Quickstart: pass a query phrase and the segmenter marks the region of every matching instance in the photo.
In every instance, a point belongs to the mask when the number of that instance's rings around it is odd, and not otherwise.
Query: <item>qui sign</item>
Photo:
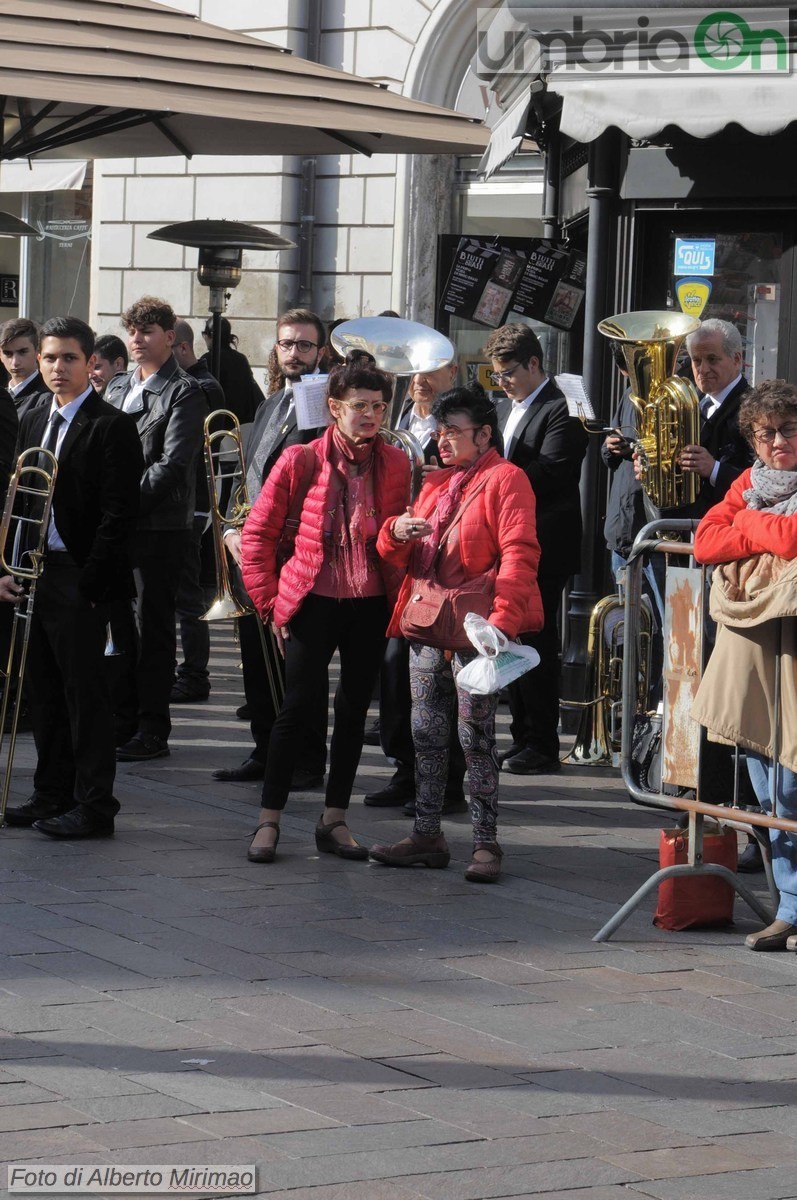
[[[676,238],[675,245],[675,258],[673,272],[674,276],[710,276],[714,274],[715,251],[715,240],[703,240],[695,241]]]

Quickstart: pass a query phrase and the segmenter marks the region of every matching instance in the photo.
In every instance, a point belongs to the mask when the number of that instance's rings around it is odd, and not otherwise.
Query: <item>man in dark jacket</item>
[[[112,602],[130,596],[133,585],[127,551],[137,512],[143,459],[133,420],[101,401],[89,381],[94,334],[81,320],[71,317],[51,319],[42,330],[40,363],[53,400],[28,412],[21,421],[19,443],[21,450],[43,446],[56,456],[58,464],[42,574],[38,580],[30,628],[26,682],[37,755],[33,796],[24,804],[5,813],[9,825],[31,826],[52,837],[69,839],[112,835],[119,804],[112,794],[115,774],[114,725],[104,666],[106,627]],[[19,600],[23,588],[9,575],[0,579],[0,596],[13,602]],[[41,516],[29,495],[23,511],[30,517]]]
[[[492,361],[495,383],[504,389],[508,399],[499,405],[499,424],[504,440],[504,457],[525,471],[535,492],[537,535],[542,550],[538,578],[544,611],[544,627],[539,633],[524,635],[522,641],[534,647],[541,657],[538,667],[509,686],[512,745],[499,756],[506,771],[523,775],[544,774],[560,770],[558,733],[560,668],[557,617],[563,590],[570,576],[579,570],[582,532],[579,480],[588,437],[581,423],[570,416],[564,396],[542,369],[543,353],[537,337],[527,325],[519,323],[500,327],[489,337],[484,352]]]
[[[15,318],[7,321],[0,327],[0,360],[8,373],[9,378],[7,386],[15,405],[19,420],[31,409],[44,400],[49,401],[50,393],[44,382],[38,366],[37,356],[39,347],[39,328],[34,322],[26,318]]]
[[[210,650],[210,627],[202,618],[209,605],[209,600],[202,582],[202,543],[210,518],[210,501],[204,452],[198,456],[196,470],[196,495],[190,543],[185,557],[177,595],[177,613],[180,624],[180,639],[184,661],[178,665],[171,693],[171,703],[194,703],[207,700],[210,690],[208,665]],[[181,368],[199,383],[206,402],[205,418],[212,412],[226,408],[225,396],[219,383],[195,353],[193,329],[186,320],[177,320],[175,327],[174,355]]]
[[[130,652],[117,660],[123,673],[117,698],[117,723],[127,723],[128,737],[116,751],[119,761],[141,761],[169,755],[168,739],[171,728],[169,705],[174,676],[176,594],[194,519],[196,464],[201,449],[207,404],[199,384],[181,369],[172,354],[176,316],[166,301],[145,296],[123,313],[122,322],[128,333],[130,356],[135,366],[130,373],[111,380],[106,391],[106,401],[134,417],[144,456],[139,518],[132,553],[136,590],[137,660],[134,667]],[[130,639],[122,636],[123,649]]]

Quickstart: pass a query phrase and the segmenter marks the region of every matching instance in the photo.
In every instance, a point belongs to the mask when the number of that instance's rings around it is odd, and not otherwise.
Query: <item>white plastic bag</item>
[[[523,674],[537,666],[540,660],[539,655],[535,649],[510,641],[500,630],[475,613],[468,613],[464,620],[464,628],[478,655],[460,671],[457,677],[457,686],[470,693],[481,695],[493,694]]]

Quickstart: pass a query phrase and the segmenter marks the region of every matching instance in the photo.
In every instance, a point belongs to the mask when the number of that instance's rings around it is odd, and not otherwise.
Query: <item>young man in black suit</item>
[[[557,616],[564,586],[580,566],[582,530],[579,479],[588,438],[581,423],[569,415],[564,396],[543,371],[543,354],[538,338],[528,326],[519,323],[499,327],[488,339],[484,352],[492,361],[495,383],[505,391],[507,399],[499,404],[499,426],[503,436],[505,458],[525,471],[535,492],[537,535],[541,549],[538,579],[544,610],[544,625],[541,631],[521,638],[541,655],[538,667],[509,686],[512,745],[499,756],[505,770],[515,774],[536,775],[560,770],[558,733],[560,669]]]
[[[0,327],[0,359],[9,376],[7,387],[12,397],[20,420],[32,408],[36,406],[50,395],[39,369],[37,358],[40,333],[38,326],[28,318],[15,318],[7,321]]]
[[[90,384],[94,337],[88,325],[72,317],[49,320],[43,328],[39,363],[53,400],[26,413],[20,425],[19,449],[43,446],[56,455],[58,465],[42,575],[37,582],[25,682],[37,752],[33,795],[24,805],[7,810],[6,820],[9,825],[28,826],[55,838],[81,838],[112,835],[119,805],[113,794],[115,771],[114,725],[104,662],[107,623],[111,602],[132,595],[132,577],[127,552],[137,513],[143,460],[134,421],[101,401]],[[0,598],[14,603],[23,591],[10,575],[0,578]]]
[[[247,471],[247,488],[250,501],[254,504],[271,469],[287,446],[313,441],[323,430],[298,428],[292,385],[302,378],[318,371],[326,341],[325,325],[316,314],[307,309],[291,309],[282,314],[278,320],[275,350],[285,385],[260,404],[245,437],[243,450]],[[263,779],[270,731],[276,716],[265,671],[262,647],[254,616],[241,619],[239,625],[244,687],[254,745],[252,752],[238,767],[219,769],[212,774],[217,780],[242,782]],[[294,772],[295,789],[316,787],[322,783],[325,771],[327,711],[309,719],[304,765]],[[230,530],[225,536],[225,544],[235,563],[240,566],[240,533]]]

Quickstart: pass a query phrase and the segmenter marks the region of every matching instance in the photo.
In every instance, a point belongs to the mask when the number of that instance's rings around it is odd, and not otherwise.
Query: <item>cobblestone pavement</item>
[[[286,813],[277,864],[249,865],[244,856],[259,804],[259,785],[214,785],[209,769],[245,758],[249,730],[232,715],[241,698],[235,650],[228,634],[214,633],[214,688],[209,703],[175,708],[171,758],[120,768],[117,793],[123,805],[114,839],[59,845],[31,831],[2,830],[0,914],[0,1163],[258,1164],[258,1195],[275,1200],[478,1200],[493,1197],[611,1200],[640,1196],[774,1200],[797,1196],[797,964],[793,955],[751,955],[742,940],[757,922],[739,901],[734,929],[668,935],[652,928],[649,903],[605,946],[591,942],[594,932],[654,869],[660,815],[630,805],[614,773],[573,769],[539,780],[502,777],[505,878],[497,888],[473,887],[461,875],[469,856],[468,818],[446,821],[453,858],[448,871],[394,870],[317,855],[311,834],[321,806],[320,793],[297,796]],[[360,798],[391,773],[379,751],[366,748],[351,813],[352,828],[366,843],[401,837],[409,824],[399,810],[367,809]],[[19,800],[29,793],[30,737],[20,744],[13,790]]]

